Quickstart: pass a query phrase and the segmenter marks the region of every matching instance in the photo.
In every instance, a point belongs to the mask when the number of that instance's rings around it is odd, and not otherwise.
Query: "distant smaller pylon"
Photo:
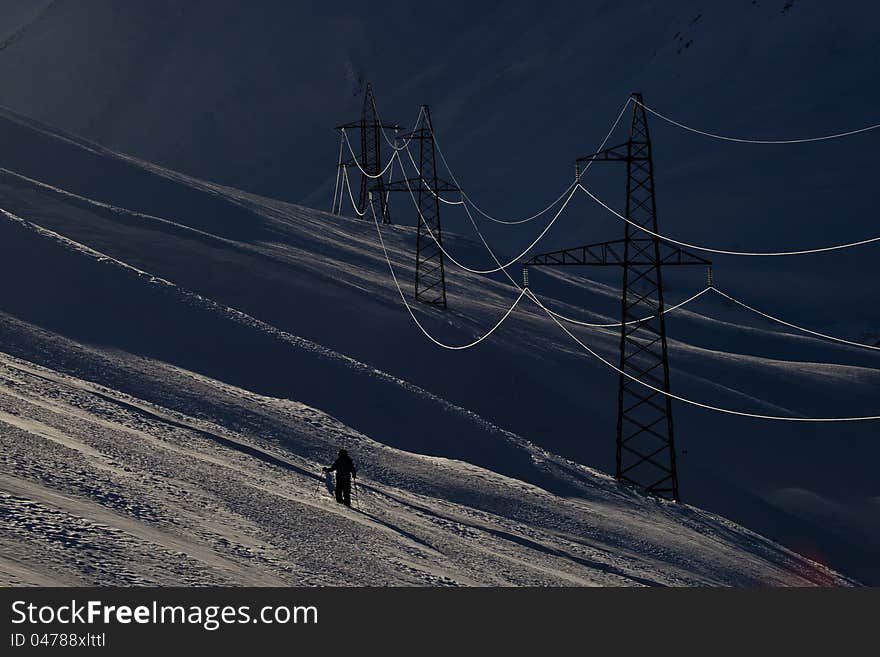
[[[338,173],[337,179],[344,181],[348,169],[359,165],[362,170],[357,209],[358,214],[362,216],[367,210],[368,193],[372,188],[378,191],[382,220],[385,224],[392,223],[382,176],[378,175],[382,172],[382,129],[389,129],[399,132],[400,126],[394,123],[382,124],[379,119],[372,84],[368,83],[365,89],[361,120],[337,126],[335,127],[342,132],[341,139],[347,139],[347,131],[359,130],[360,154],[358,160],[353,157],[340,162],[339,167],[344,168],[341,179]],[[341,214],[342,196],[340,191],[338,204],[334,202],[334,214]]]

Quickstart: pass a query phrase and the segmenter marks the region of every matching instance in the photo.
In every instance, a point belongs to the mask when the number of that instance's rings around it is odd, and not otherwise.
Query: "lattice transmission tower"
[[[415,282],[415,297],[418,301],[445,309],[447,304],[445,273],[445,260],[442,248],[442,233],[440,209],[440,195],[444,193],[461,193],[458,185],[440,178],[437,173],[435,144],[432,120],[428,105],[422,105],[419,122],[410,133],[398,136],[400,141],[416,141],[419,146],[418,170],[416,176],[374,185],[373,190],[384,198],[384,191],[412,193],[416,198],[417,222]]]
[[[641,94],[632,93],[633,110],[629,141],[576,160],[578,183],[582,164],[588,162],[622,162],[626,164],[626,216],[632,224],[625,223],[624,238],[536,255],[524,263],[524,277],[531,266],[616,266],[622,268],[623,276],[621,303],[617,436],[616,441],[616,476],[618,480],[637,487],[651,494],[678,501],[679,494],[670,382],[662,275],[664,267],[683,265],[712,267],[710,261],[669,244],[638,229],[639,226],[659,234],[656,205],[651,140]],[[639,382],[650,384],[655,390],[643,386]]]
[[[382,124],[378,114],[372,84],[367,83],[360,120],[337,126],[337,130],[358,131],[360,140],[360,155],[358,160],[365,173],[361,173],[357,210],[362,214],[367,211],[368,196],[371,189],[378,190],[381,214],[383,223],[391,223],[391,219],[384,187],[384,183],[381,177],[376,178],[370,176],[378,176],[382,170],[382,129],[389,129],[399,131],[401,127],[396,123]],[[342,205],[342,190],[339,190],[338,199],[334,198],[333,214],[340,214]],[[352,157],[340,162],[339,166],[348,170],[358,165]]]

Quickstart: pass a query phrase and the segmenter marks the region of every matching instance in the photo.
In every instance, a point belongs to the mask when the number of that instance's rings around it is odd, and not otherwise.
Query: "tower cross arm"
[[[672,246],[663,242],[659,242],[659,260],[654,259],[653,239],[630,239],[630,253],[636,255],[627,255],[625,239],[602,242],[534,255],[533,257],[523,262],[523,267],[540,266],[619,266],[692,265],[711,266],[711,261],[677,247]]]
[[[596,161],[622,161],[648,159],[647,157],[640,154],[634,155],[630,153],[629,142],[607,148],[592,154],[577,159],[575,163],[579,164]]]
[[[342,124],[335,126],[334,130],[353,129],[360,129],[362,126],[361,120],[353,122]],[[375,123],[374,127],[380,127],[380,128],[398,131],[402,129],[401,125],[394,123]]]
[[[436,184],[418,177],[405,180],[397,180],[385,183],[384,187],[386,191],[406,192],[410,190],[414,192],[418,190],[422,185],[426,183],[432,191],[439,193],[441,192],[460,193],[461,189],[454,183],[441,179],[437,179]]]

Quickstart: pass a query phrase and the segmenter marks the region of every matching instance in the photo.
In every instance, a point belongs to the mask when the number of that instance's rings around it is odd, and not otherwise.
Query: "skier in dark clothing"
[[[335,494],[338,503],[343,503],[348,506],[351,506],[351,478],[356,479],[356,468],[352,460],[345,449],[340,449],[337,458],[329,468],[324,468],[325,472],[336,472],[336,477]]]

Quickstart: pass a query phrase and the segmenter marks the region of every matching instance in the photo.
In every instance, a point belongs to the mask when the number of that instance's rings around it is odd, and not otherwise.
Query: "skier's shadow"
[[[425,548],[434,552],[440,552],[434,546],[419,537],[396,526],[360,508],[360,501],[356,496],[355,501],[355,506],[351,507],[351,510],[357,512],[370,520],[376,524],[381,526]]]
[[[435,547],[415,535],[387,522],[368,512],[358,509],[353,509],[361,514],[375,523],[384,527],[433,552],[440,552]]]

